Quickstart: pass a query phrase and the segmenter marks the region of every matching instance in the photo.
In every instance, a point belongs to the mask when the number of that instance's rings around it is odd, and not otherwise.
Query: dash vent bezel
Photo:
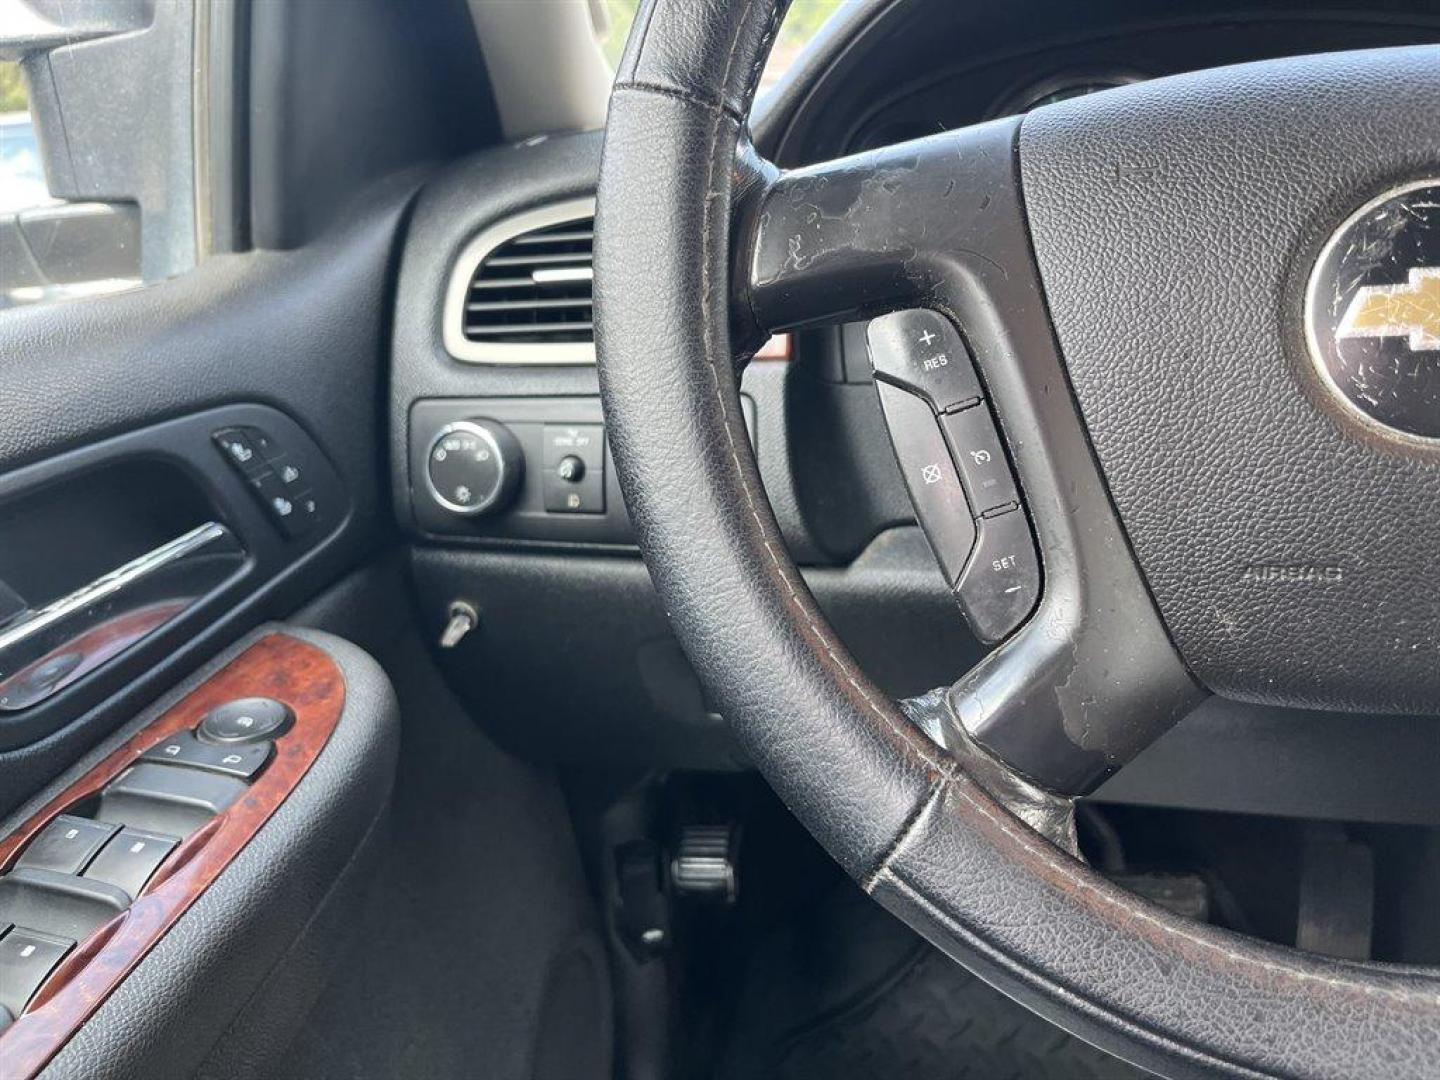
[[[454,359],[465,363],[496,365],[595,365],[594,341],[570,342],[525,342],[479,341],[467,337],[465,331],[465,313],[472,281],[485,260],[499,248],[513,240],[528,233],[594,217],[596,200],[591,196],[551,203],[507,217],[485,228],[464,246],[451,269],[442,316],[442,337],[446,352]]]

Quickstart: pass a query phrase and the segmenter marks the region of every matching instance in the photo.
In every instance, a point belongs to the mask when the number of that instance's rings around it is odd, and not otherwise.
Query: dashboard
[[[463,160],[432,179],[414,207],[400,264],[389,406],[393,507],[411,542],[411,567],[424,618],[438,636],[461,611],[469,627],[443,653],[452,687],[475,708],[497,718],[509,743],[573,764],[604,760],[648,768],[741,768],[746,764],[670,634],[638,553],[607,449],[589,330],[589,264],[599,132],[534,138]],[[1041,107],[1057,100],[1205,67],[1315,51],[1440,41],[1440,7],[1379,2],[1364,9],[1276,2],[1240,6],[1177,2],[958,4],[945,0],[899,0],[851,8],[817,41],[751,120],[756,146],[787,168]],[[887,692],[901,698],[950,682],[989,650],[968,631],[914,517],[887,435],[858,323],[796,331],[773,358],[753,361],[742,384],[747,423],[776,519],[811,588],[855,656]],[[1414,722],[1398,717],[1336,717],[1210,701],[1102,791],[1104,797],[1135,803],[1322,817],[1440,823],[1440,796],[1430,779],[1439,763]]]
[[[1193,70],[1315,52],[1401,45],[1440,40],[1440,9],[1431,3],[1306,4],[1275,0],[1243,4],[1165,0],[1156,4],[1112,0],[1084,3],[1044,0],[998,5],[904,0],[875,6],[873,17],[857,23],[825,60],[815,57],[768,106],[756,144],[771,144],[776,161],[786,166],[814,161],[1026,111],[1068,97]]]

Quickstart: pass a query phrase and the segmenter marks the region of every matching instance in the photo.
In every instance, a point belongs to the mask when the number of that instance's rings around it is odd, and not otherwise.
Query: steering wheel
[[[1427,221],[1440,200],[1440,53],[1424,48],[1308,56],[1163,79],[791,172],[763,161],[745,141],[745,120],[785,3],[770,0],[653,0],[638,15],[612,94],[598,195],[595,308],[602,391],[618,474],[649,570],[687,653],[757,766],[799,819],[876,900],[972,971],[1062,1027],[1122,1057],[1166,1075],[1418,1077],[1440,1069],[1440,972],[1305,954],[1190,921],[1116,887],[1074,854],[1071,801],[1120,768],[1207,694],[1337,710],[1440,714],[1440,337],[1440,302],[1425,270],[1440,253]],[[736,386],[747,355],[775,328],[917,310],[942,318],[969,350],[1007,446],[1043,574],[1035,606],[989,657],[955,685],[901,706],[868,681],[820,613],[781,541],[752,456]],[[888,416],[896,446],[944,413],[903,366],[877,376],[883,394],[921,392]],[[948,518],[912,483],[918,512],[942,561]]]

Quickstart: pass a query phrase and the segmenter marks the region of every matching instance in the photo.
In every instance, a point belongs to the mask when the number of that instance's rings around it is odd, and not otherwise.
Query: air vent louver
[[[591,307],[593,218],[586,217],[527,231],[502,243],[483,258],[470,280],[465,302],[462,330],[467,341],[518,344],[586,343],[593,341]]]

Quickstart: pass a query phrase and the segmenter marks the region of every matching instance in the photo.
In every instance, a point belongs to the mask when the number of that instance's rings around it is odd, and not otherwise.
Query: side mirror
[[[0,294],[106,280],[157,280],[192,266],[195,260],[195,195],[193,139],[193,45],[198,3],[154,3],[149,0],[0,0],[0,60],[19,61],[27,90],[34,137],[50,195],[63,203],[7,210],[0,218]]]
[[[148,20],[144,0],[0,0],[0,60],[22,60],[29,55],[91,40],[141,30]]]

